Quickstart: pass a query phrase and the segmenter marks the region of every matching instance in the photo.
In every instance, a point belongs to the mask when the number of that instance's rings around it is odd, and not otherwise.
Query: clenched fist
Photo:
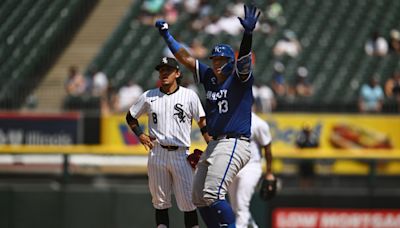
[[[156,21],[155,26],[156,27],[158,28],[159,32],[162,36],[166,36],[168,33],[169,26],[167,22],[165,20],[161,19]]]

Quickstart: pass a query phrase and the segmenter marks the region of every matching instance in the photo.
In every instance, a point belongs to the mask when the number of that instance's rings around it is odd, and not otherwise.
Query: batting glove
[[[244,5],[244,9],[245,13],[244,19],[239,17],[238,18],[240,21],[245,30],[245,33],[252,33],[252,32],[255,28],[257,22],[261,12],[259,10],[257,15],[256,16],[257,8],[253,5],[248,6]]]
[[[164,37],[168,36],[169,32],[168,33],[169,26],[167,22],[165,20],[161,19],[156,21],[155,26],[156,27],[158,28],[160,34]]]
[[[200,149],[195,149],[193,153],[187,156],[187,160],[188,160],[193,169],[196,169],[198,163],[201,156],[203,152],[204,151],[198,150]]]

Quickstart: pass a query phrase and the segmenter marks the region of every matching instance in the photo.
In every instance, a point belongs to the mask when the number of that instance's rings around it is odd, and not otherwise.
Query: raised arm
[[[169,33],[169,26],[167,22],[163,20],[157,20],[155,24],[155,25],[158,29],[160,34],[164,39],[169,48],[179,62],[189,69],[190,71],[195,72],[196,68],[196,59],[192,56],[190,54],[179,42],[175,40],[173,36]]]
[[[252,67],[251,64],[252,35],[252,33],[255,28],[257,22],[260,15],[260,11],[256,7],[252,5],[248,6],[244,5],[245,16],[242,18],[238,17],[241,24],[244,28],[244,33],[242,41],[240,47],[237,63],[237,71],[239,75],[242,80],[246,80],[250,76]]]

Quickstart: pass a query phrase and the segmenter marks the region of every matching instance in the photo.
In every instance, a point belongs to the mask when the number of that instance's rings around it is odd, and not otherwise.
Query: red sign
[[[273,227],[276,228],[350,228],[400,228],[400,210],[388,209],[346,209],[302,208],[276,208],[273,212],[272,217]]]

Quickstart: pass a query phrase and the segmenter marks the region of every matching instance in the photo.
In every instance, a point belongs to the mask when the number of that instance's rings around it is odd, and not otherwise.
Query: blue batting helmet
[[[233,50],[230,45],[224,44],[217,44],[219,45],[215,45],[213,49],[210,57],[209,57],[210,59],[217,56],[223,56],[229,58],[230,61],[235,60],[235,55]]]
[[[213,57],[222,56],[228,58],[228,59],[227,63],[222,66],[222,73],[226,76],[230,76],[232,73],[234,69],[235,65],[235,55],[233,50],[229,45],[223,44],[219,44],[215,46],[214,47],[210,57],[208,58],[212,59]]]

